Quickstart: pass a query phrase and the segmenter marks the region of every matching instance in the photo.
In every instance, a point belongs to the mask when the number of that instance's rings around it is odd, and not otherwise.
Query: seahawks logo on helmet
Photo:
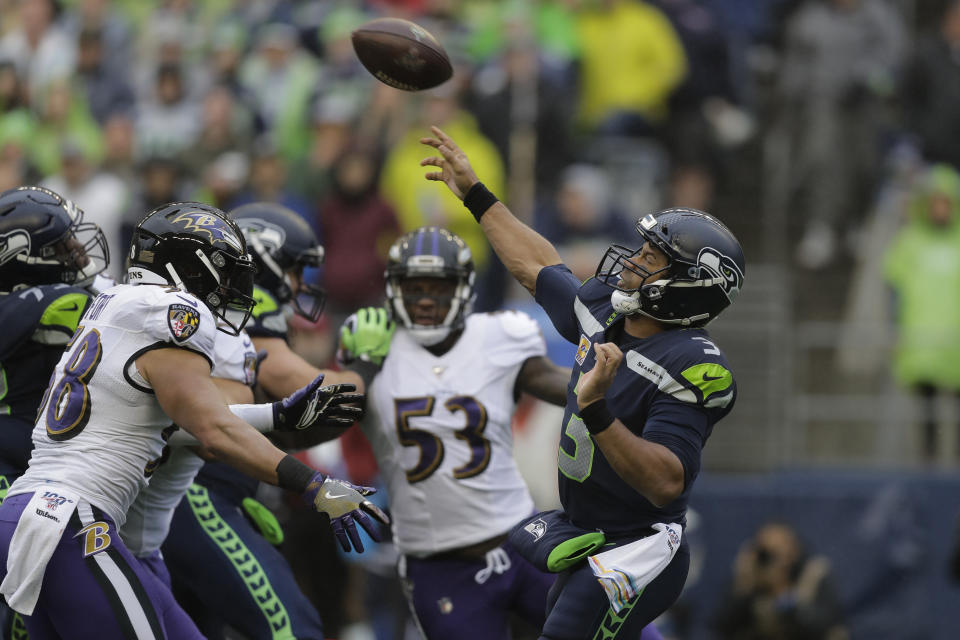
[[[697,263],[701,270],[706,270],[709,275],[715,279],[721,279],[720,284],[731,303],[736,299],[741,289],[744,277],[734,260],[710,247],[703,247],[698,256]]]
[[[253,218],[247,219],[235,219],[235,221],[242,230],[247,238],[250,245],[249,238],[256,237],[257,241],[263,246],[263,248],[273,254],[279,251],[286,241],[286,232],[282,227]]]
[[[204,211],[196,210],[188,210],[179,213],[171,220],[171,224],[182,224],[186,230],[199,233],[206,234],[210,239],[211,243],[222,241],[239,252],[243,251],[241,242],[223,222],[221,218]]]
[[[18,229],[0,237],[0,264],[4,264],[15,256],[21,253],[29,254],[31,245],[31,237],[26,231]]]

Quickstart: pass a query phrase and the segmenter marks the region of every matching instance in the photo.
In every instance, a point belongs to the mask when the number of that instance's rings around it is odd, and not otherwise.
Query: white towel
[[[39,595],[46,567],[80,498],[75,494],[58,486],[45,485],[36,491],[21,515],[9,547],[7,562],[7,574],[0,587],[0,591],[10,608],[24,615],[32,615]]]
[[[654,579],[663,571],[673,558],[680,545],[682,530],[679,524],[667,523],[658,523],[651,527],[659,532],[633,542],[589,557],[589,562],[594,574],[605,591],[614,611],[618,613]]]

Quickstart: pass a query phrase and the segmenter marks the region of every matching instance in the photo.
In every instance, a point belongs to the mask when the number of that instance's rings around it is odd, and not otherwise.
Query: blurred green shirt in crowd
[[[895,291],[896,309],[896,322],[899,334],[894,359],[894,371],[899,381],[908,386],[927,384],[940,388],[960,390],[960,175],[948,165],[936,165],[922,176],[910,202],[908,219],[893,241],[885,258],[885,276]]]

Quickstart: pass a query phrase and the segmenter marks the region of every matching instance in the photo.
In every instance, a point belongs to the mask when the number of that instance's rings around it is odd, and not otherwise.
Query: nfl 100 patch
[[[188,339],[197,332],[200,320],[200,316],[197,310],[187,305],[175,303],[170,305],[168,309],[167,320],[170,331],[174,338],[178,341],[184,341]]]

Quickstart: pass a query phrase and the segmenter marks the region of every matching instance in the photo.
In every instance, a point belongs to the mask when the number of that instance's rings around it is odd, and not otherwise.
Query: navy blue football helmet
[[[474,284],[476,274],[470,249],[460,237],[445,229],[433,226],[419,228],[400,237],[390,248],[385,272],[387,305],[393,319],[408,330],[412,338],[423,346],[432,346],[441,342],[454,331],[463,327],[466,316],[471,312],[475,297]],[[449,311],[440,324],[429,326],[415,323],[408,312],[406,304],[414,305],[420,297],[404,295],[404,283],[405,279],[424,277],[448,279],[457,282],[452,299],[436,300],[440,308],[449,305]]]
[[[256,267],[249,255],[241,230],[218,208],[197,202],[175,202],[159,206],[146,215],[134,230],[128,267],[128,281],[132,284],[166,284],[193,294],[208,306],[218,321],[218,329],[231,335],[238,335],[249,318],[255,303],[252,293]]]
[[[97,274],[103,271],[109,263],[109,250],[103,233],[97,224],[83,222],[84,212],[72,202],[45,188],[34,186],[22,186],[0,193],[0,291],[8,292],[35,285],[64,283],[82,287],[89,285]]]
[[[303,269],[320,267],[324,257],[324,251],[310,225],[294,211],[280,204],[269,202],[256,202],[241,206],[229,212],[229,216],[237,223],[258,268],[256,284],[270,292],[280,304],[291,304],[295,311],[312,322],[316,322],[322,313],[326,298],[326,292],[317,285],[303,282]]]
[[[719,315],[738,295],[743,285],[745,270],[745,258],[739,242],[726,226],[709,214],[691,208],[671,208],[639,218],[636,228],[644,243],[649,243],[667,256],[668,266],[652,274],[631,258],[640,254],[642,247],[634,249],[614,244],[609,247],[597,268],[595,277],[614,289],[611,300],[615,311],[628,315],[640,313],[664,323],[686,327],[703,326]],[[621,274],[625,267],[645,280],[656,274],[656,280],[632,289],[623,287]]]

